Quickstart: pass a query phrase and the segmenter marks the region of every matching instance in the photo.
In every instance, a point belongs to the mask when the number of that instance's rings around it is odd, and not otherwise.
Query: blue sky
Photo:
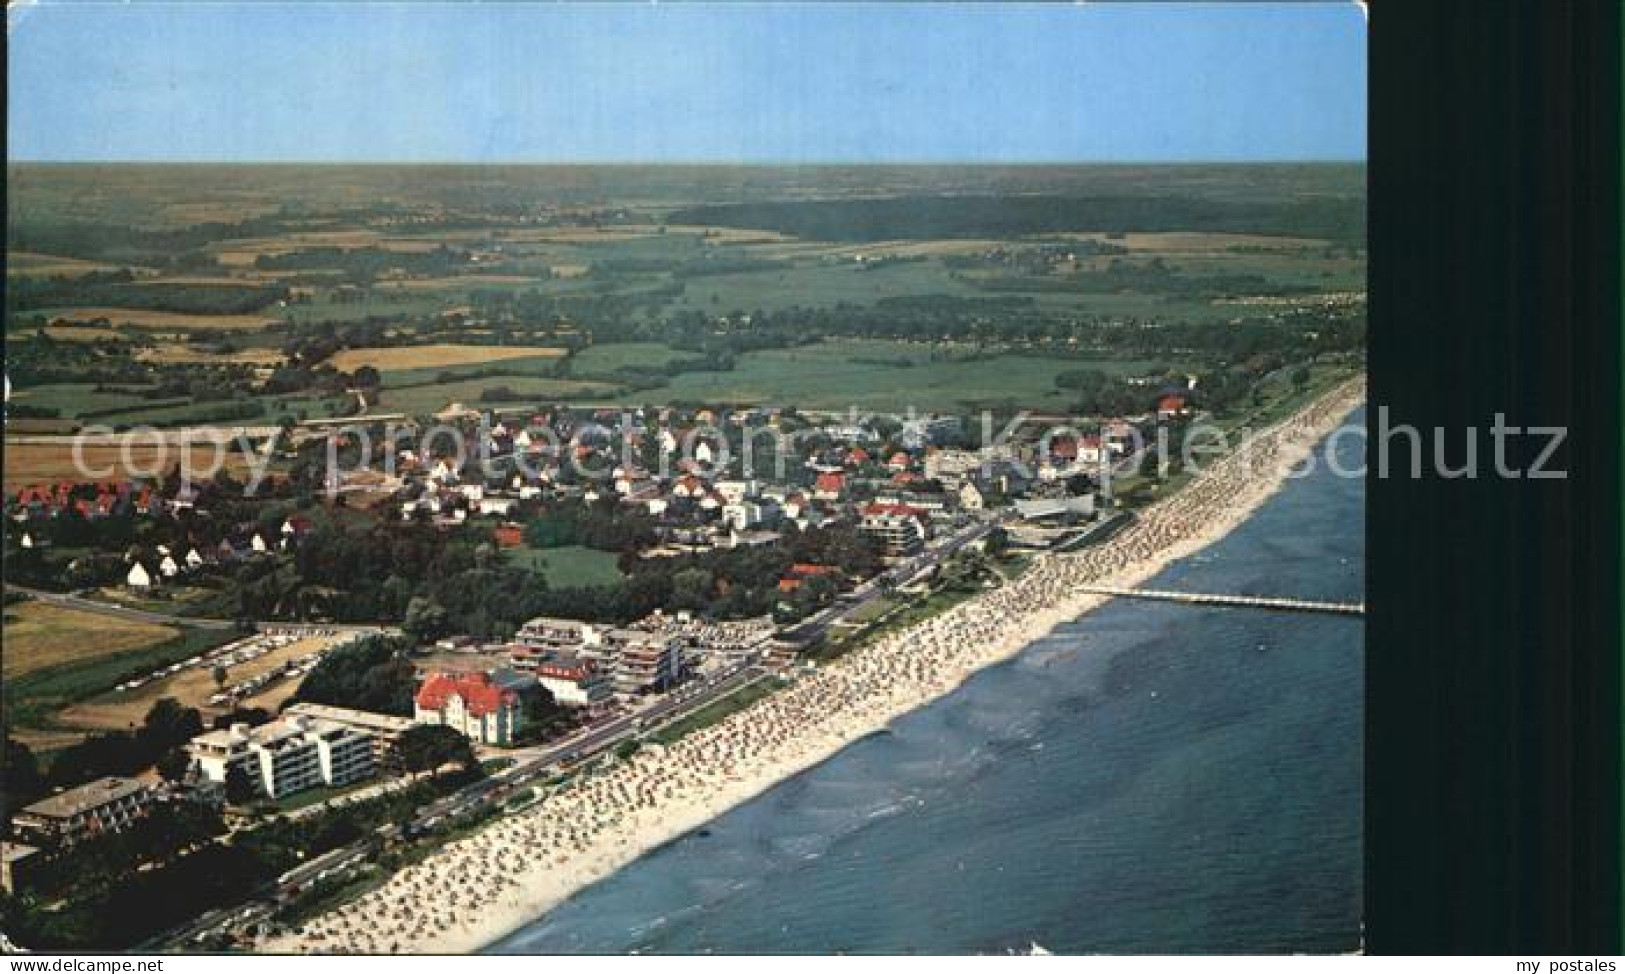
[[[10,11],[9,152],[13,160],[709,162],[1027,162],[1364,159],[1366,45],[1364,21],[1352,4],[1091,3],[1054,5],[717,3],[614,4],[237,2],[233,3],[97,3],[57,0]]]

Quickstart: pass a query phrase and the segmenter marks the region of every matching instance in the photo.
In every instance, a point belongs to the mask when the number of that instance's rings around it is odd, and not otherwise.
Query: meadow
[[[0,674],[9,682],[56,664],[66,662],[82,663],[97,658],[150,647],[175,637],[176,630],[168,627],[34,601],[5,606],[3,625],[5,652],[0,655]]]
[[[510,562],[543,575],[551,588],[589,587],[615,585],[623,580],[615,554],[581,546],[568,546],[540,549],[524,546],[505,550]]]

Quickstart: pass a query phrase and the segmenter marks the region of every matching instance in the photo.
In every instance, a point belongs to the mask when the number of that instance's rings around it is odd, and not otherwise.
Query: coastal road
[[[950,559],[968,545],[983,538],[1002,522],[1002,517],[987,515],[975,523],[946,538],[914,557],[889,568],[840,597],[837,603],[813,615],[793,629],[795,640],[810,645],[822,640],[832,628],[851,619],[886,593],[888,585],[895,586],[936,567]]]
[[[565,739],[528,751],[516,752],[520,763],[419,808],[406,827],[387,825],[377,830],[379,836],[389,842],[506,801],[519,789],[570,764],[590,759],[648,730],[691,714],[767,675],[753,653],[726,670],[701,682],[681,687],[640,711],[620,714],[580,730]],[[329,851],[261,888],[251,900],[235,907],[213,910],[155,941],[157,948],[182,949],[193,948],[210,937],[235,937],[272,918],[281,899],[325,879],[340,876],[367,860],[368,842],[363,840]]]

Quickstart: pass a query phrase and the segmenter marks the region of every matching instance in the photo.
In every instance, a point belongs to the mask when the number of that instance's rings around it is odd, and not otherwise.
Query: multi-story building
[[[509,662],[514,669],[533,675],[540,687],[546,689],[560,705],[578,707],[591,706],[607,698],[611,692],[609,681],[599,666],[593,661],[572,652],[516,645],[510,648]]]
[[[273,800],[318,786],[344,786],[376,775],[373,735],[343,724],[297,715],[255,728],[240,724],[194,737],[188,748],[201,775],[207,780],[224,783],[232,768],[240,768],[258,792]]]
[[[13,829],[19,837],[45,845],[70,844],[105,833],[120,831],[148,813],[153,797],[151,789],[140,781],[128,778],[106,777],[81,786],[60,792],[25,807],[15,814],[12,821]]]
[[[475,742],[493,745],[512,744],[523,725],[523,710],[519,691],[502,686],[485,673],[454,674],[438,672],[429,675],[420,687],[415,698],[415,717],[419,723],[451,727]]]
[[[392,715],[312,703],[300,702],[288,706],[282,711],[285,716],[306,718],[312,721],[329,723],[349,728],[370,737],[374,765],[379,769],[395,767],[398,763],[398,749],[401,736],[416,723],[408,718]]]
[[[579,652],[592,656],[601,655],[606,632],[603,627],[577,620],[549,617],[537,617],[528,621],[520,628],[515,637],[515,642],[528,647]]]
[[[919,554],[923,550],[926,537],[926,529],[922,513],[913,508],[901,505],[872,504],[864,507],[859,525],[859,532],[879,542],[887,559],[900,559]]]
[[[627,694],[643,693],[653,690],[663,690],[675,683],[681,675],[682,660],[680,643],[676,640],[662,635],[631,630],[618,630],[628,635],[625,641],[618,644],[614,667],[614,687],[616,691]]]

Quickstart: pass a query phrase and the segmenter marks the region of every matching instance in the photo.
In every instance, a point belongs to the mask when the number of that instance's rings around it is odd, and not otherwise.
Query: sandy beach
[[[1080,584],[1136,585],[1228,534],[1280,488],[1293,468],[1365,398],[1363,377],[1342,384],[1277,426],[1261,431],[1111,538],[1074,554],[1041,554],[1022,575],[902,632],[892,634],[797,679],[785,689],[668,746],[647,745],[631,759],[575,781],[546,801],[502,818],[393,875],[378,889],[256,946],[265,951],[391,953],[474,951],[531,922],[579,890],[889,724],[896,718],[951,692],[975,671],[1013,656],[1060,624],[1071,622],[1106,600],[1076,593]]]

